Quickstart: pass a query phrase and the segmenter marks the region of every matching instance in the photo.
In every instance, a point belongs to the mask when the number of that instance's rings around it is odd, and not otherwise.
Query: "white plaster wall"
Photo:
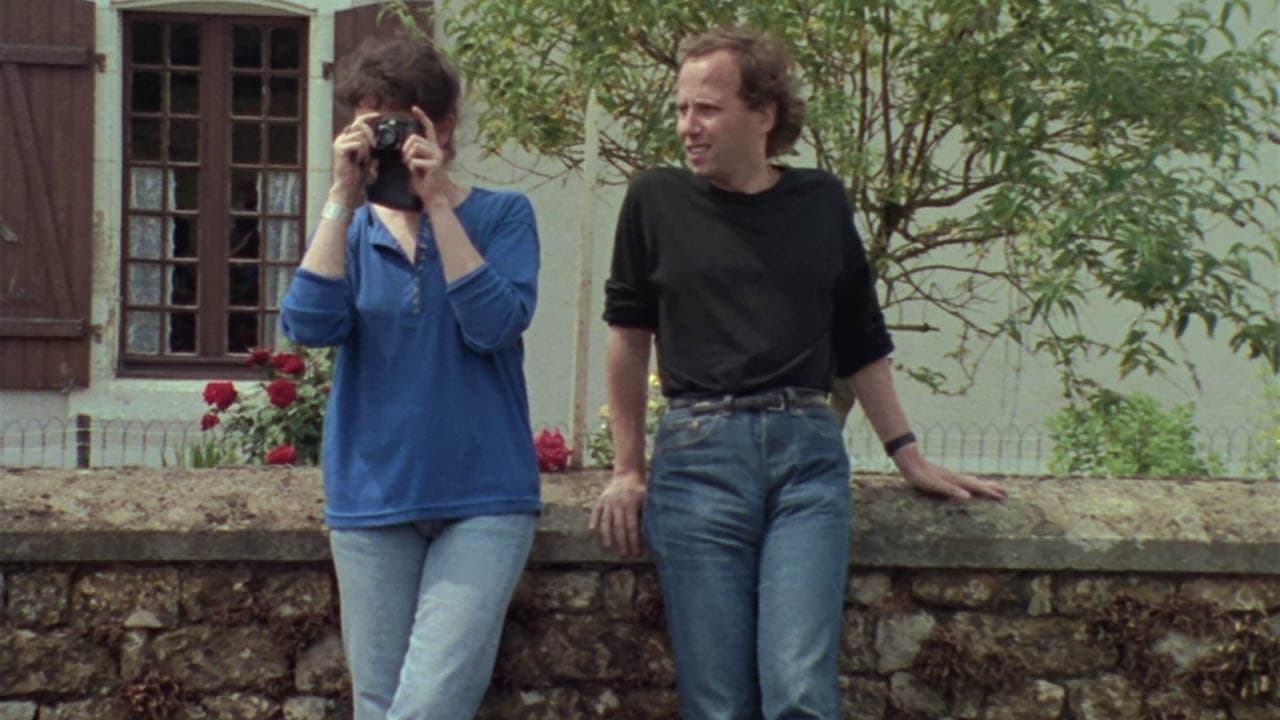
[[[98,73],[96,91],[94,287],[91,320],[97,331],[91,352],[91,387],[66,393],[0,392],[0,425],[15,418],[65,418],[82,412],[100,418],[193,420],[203,411],[199,393],[205,382],[117,378],[116,374],[119,322],[121,76],[119,64],[121,41],[118,13],[124,9],[249,11],[246,6],[97,0],[96,49],[108,58],[106,71]],[[583,188],[579,177],[551,181],[500,160],[482,159],[465,141],[476,132],[464,109],[462,142],[454,170],[464,183],[521,189],[529,193],[537,215],[542,246],[539,307],[525,343],[533,425],[568,428],[571,416],[572,360],[577,288],[577,221]],[[1008,342],[994,346],[983,361],[974,389],[964,398],[937,397],[905,378],[897,386],[917,427],[944,425],[1026,426],[1038,423],[1061,406],[1058,376],[1048,364]],[[1135,377],[1117,385],[1124,390],[1144,390],[1170,402],[1197,402],[1198,420],[1204,427],[1245,426],[1255,421],[1259,411],[1255,400],[1263,384],[1257,365],[1230,353],[1223,339],[1208,341],[1194,327],[1183,343],[1198,369],[1199,387],[1176,369],[1166,378]],[[332,12],[352,6],[352,2],[309,0],[297,3],[257,3],[256,9],[304,15],[311,20],[308,150],[309,205],[314,219],[329,183],[330,82],[322,77],[321,65],[332,57]],[[597,426],[596,411],[604,400],[602,360],[606,328],[599,319],[621,187],[607,187],[590,199],[596,210],[589,358],[588,427]],[[898,356],[914,362],[937,359],[952,346],[948,337],[898,334]],[[1100,302],[1085,315],[1101,332],[1117,333],[1124,323]],[[1280,27],[1280,8],[1258,2],[1250,28]],[[1267,167],[1280,169],[1280,149],[1273,145],[1264,149]],[[1280,272],[1273,269],[1271,281],[1280,303]],[[1219,237],[1229,241],[1236,228],[1222,228]],[[442,11],[456,10],[461,0],[448,0]],[[1095,373],[1105,381],[1115,376],[1105,371]],[[865,431],[857,422],[852,432]]]

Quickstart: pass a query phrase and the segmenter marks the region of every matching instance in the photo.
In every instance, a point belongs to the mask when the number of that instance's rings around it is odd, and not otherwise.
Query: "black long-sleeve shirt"
[[[784,168],[777,184],[758,194],[743,194],[720,190],[685,170],[664,167],[637,175],[628,189],[617,225],[611,275],[606,284],[605,321],[611,325],[647,329],[656,332],[661,384],[668,398],[750,393],[787,386],[829,390],[835,376],[845,377],[894,349],[877,300],[862,243],[854,227],[852,210],[839,179],[823,171]]]

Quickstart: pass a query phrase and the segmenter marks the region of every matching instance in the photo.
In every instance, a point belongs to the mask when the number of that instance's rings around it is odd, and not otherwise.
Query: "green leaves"
[[[693,4],[672,0],[472,0],[445,29],[457,42],[456,58],[472,85],[484,147],[494,154],[514,148],[544,156],[571,172],[581,161],[582,124],[588,90],[595,87],[607,116],[600,148],[617,182],[648,166],[681,163],[671,104],[679,39],[723,22],[742,22],[771,30],[791,47],[809,104],[803,141],[819,165],[846,179],[887,309],[901,308],[904,329],[936,325],[911,319],[944,316],[960,331],[945,377],[968,378],[980,353],[962,346],[1008,337],[1063,364],[1108,354],[1126,371],[1161,372],[1177,360],[1167,351],[1175,337],[1198,328],[1223,329],[1233,348],[1280,371],[1280,338],[1270,317],[1280,183],[1259,152],[1268,137],[1280,138],[1280,69],[1267,45],[1274,32],[1251,27],[1251,39],[1237,39],[1250,5],[1242,0],[1223,0],[1162,11],[1159,16],[1129,0],[826,0],[707,0]],[[1081,312],[1100,306],[1147,334],[1103,336],[1081,324]],[[1070,391],[1079,392],[1072,369],[1060,365]],[[988,307],[1012,304],[1015,322]],[[943,388],[934,374],[921,381]]]

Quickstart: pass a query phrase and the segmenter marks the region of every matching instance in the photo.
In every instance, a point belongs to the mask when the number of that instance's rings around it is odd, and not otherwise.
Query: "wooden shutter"
[[[88,315],[90,303],[94,227],[92,223],[94,90],[94,5],[86,0],[8,0],[0,4],[0,167],[5,169],[4,191],[0,191],[0,389],[64,389],[89,385]]]
[[[400,21],[395,15],[386,15],[378,23],[378,14],[382,8],[382,4],[370,4],[335,13],[334,38],[334,67],[348,53],[356,48],[367,36],[388,37],[406,33]],[[419,27],[434,37],[433,25],[431,21],[433,6],[431,2],[411,2],[409,4]],[[335,134],[349,123],[352,116],[349,109],[341,107],[335,101],[333,108],[333,129]]]

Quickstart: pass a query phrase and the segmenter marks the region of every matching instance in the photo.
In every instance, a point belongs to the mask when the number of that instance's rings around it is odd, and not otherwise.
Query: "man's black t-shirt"
[[[647,329],[656,332],[661,382],[668,398],[750,393],[787,386],[829,390],[834,376],[844,377],[893,351],[877,300],[861,240],[854,229],[852,210],[839,179],[823,171],[784,168],[775,186],[756,195],[723,191],[683,169],[663,168],[641,173],[631,182],[618,219],[604,318],[610,325]]]

